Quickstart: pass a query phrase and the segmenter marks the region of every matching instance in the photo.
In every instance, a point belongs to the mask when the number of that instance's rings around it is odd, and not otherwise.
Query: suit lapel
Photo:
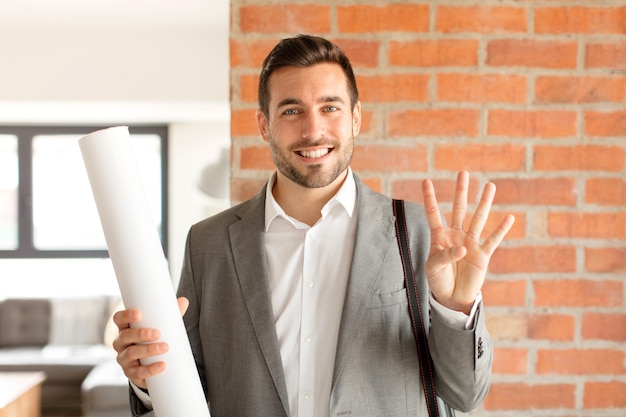
[[[383,263],[391,238],[395,238],[392,232],[393,218],[391,209],[391,204],[388,199],[374,192],[368,188],[355,176],[357,187],[357,202],[358,206],[356,235],[354,251],[341,321],[333,378],[333,387],[336,382],[342,368],[347,353],[359,327],[364,318],[375,285],[381,274],[383,267]]]
[[[276,333],[272,308],[264,245],[264,213],[265,187],[248,204],[244,205],[238,214],[241,220],[231,225],[230,230],[231,245],[237,269],[237,273],[248,312],[260,347],[276,388],[284,407],[286,415],[289,415],[289,409],[286,385],[280,351]]]

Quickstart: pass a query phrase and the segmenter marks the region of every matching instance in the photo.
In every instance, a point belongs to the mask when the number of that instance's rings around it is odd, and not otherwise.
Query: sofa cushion
[[[49,345],[95,345],[102,344],[104,339],[104,330],[117,298],[101,296],[99,297],[64,298],[51,298],[50,303],[50,309],[51,317],[49,339]]]
[[[48,343],[50,324],[50,313],[51,309],[49,300],[45,299],[9,299],[0,303],[0,347],[25,346],[42,346]]]
[[[83,412],[88,415],[96,410],[105,410],[118,409],[127,410],[127,414],[130,414],[129,397],[129,383],[120,365],[114,359],[102,363],[95,367],[88,375],[82,383]]]

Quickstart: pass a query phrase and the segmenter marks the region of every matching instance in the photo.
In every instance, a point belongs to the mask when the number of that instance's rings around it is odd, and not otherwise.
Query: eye
[[[335,106],[327,106],[322,110],[325,112],[335,112],[339,110],[339,107]]]
[[[286,109],[283,113],[285,115],[295,115],[299,114],[299,110],[295,108],[288,108],[290,109]]]

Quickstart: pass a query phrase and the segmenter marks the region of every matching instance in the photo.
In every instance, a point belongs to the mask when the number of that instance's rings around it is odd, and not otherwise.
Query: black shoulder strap
[[[412,266],[409,243],[406,225],[403,200],[393,199],[393,206],[396,222],[396,233],[402,261],[405,278],[411,320],[416,341],[418,354],[420,363],[421,376],[429,417],[439,417],[439,413],[434,382],[434,372],[429,350],[426,333],[418,297],[414,271]]]

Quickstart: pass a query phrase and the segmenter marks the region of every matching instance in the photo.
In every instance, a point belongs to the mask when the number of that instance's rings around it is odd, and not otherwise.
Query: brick
[[[345,33],[397,32],[426,32],[429,28],[429,6],[422,4],[386,4],[382,5],[361,5],[337,6],[337,24],[340,32]]]
[[[259,132],[256,120],[256,109],[233,109],[231,112],[231,119],[230,123],[231,127],[231,136],[246,136],[259,135]]]
[[[585,248],[585,269],[590,272],[611,273],[621,273],[626,272],[626,249],[622,248]]]
[[[570,146],[538,146],[534,146],[534,169],[545,171],[567,171],[571,170],[580,171],[602,171],[613,172],[622,171],[624,167],[625,157],[625,153],[624,148],[616,146],[586,145]]]
[[[231,203],[236,204],[244,201],[250,198],[260,191],[265,184],[268,179],[257,179],[235,178],[231,178],[230,185]]]
[[[626,383],[621,381],[597,382],[593,381],[591,382],[586,382],[584,386],[583,406],[587,409],[626,408]]]
[[[521,67],[538,68],[561,69],[572,69],[576,68],[577,56],[577,43],[573,41],[547,40],[512,39],[495,39],[488,42],[487,47],[487,57],[486,64],[498,67]]]
[[[498,204],[531,206],[536,205],[559,205],[572,206],[576,204],[577,197],[576,182],[574,178],[535,178],[533,179],[500,179],[492,181],[496,184],[497,190],[496,200]]]
[[[626,69],[626,42],[602,43],[596,43],[590,42],[586,44],[585,51],[585,68],[604,68],[613,70],[616,69]]]
[[[444,170],[448,170],[457,171],[463,169],[471,171],[485,171],[489,172],[504,171],[519,171],[524,169],[526,158],[526,149],[524,145],[501,144],[485,144],[473,143],[471,144],[456,144],[440,145],[435,148],[434,167],[437,171]]]
[[[542,8],[535,8],[535,20],[534,24],[536,33],[545,34],[561,34],[565,33],[572,34],[626,34],[626,8],[622,7],[548,7]]]
[[[428,165],[426,147],[422,145],[399,146],[379,145],[361,145],[355,147],[353,159],[351,164],[352,168],[358,171],[399,172],[422,172],[426,171]]]
[[[382,192],[382,186],[381,179],[377,177],[372,177],[360,176],[361,180],[367,185],[374,190],[378,192]]]
[[[609,313],[584,313],[582,319],[582,329],[581,334],[584,339],[601,340],[620,342],[626,342],[626,314],[622,313],[617,313],[613,314]]]
[[[478,129],[480,118],[480,111],[471,109],[426,109],[422,110],[390,111],[387,117],[387,137],[414,136],[441,136],[464,137],[474,137],[478,136]]]
[[[527,338],[528,334],[528,317],[524,314],[487,314],[486,319],[486,323],[491,335],[494,340],[523,340]]]
[[[260,70],[264,59],[271,50],[279,41],[280,37],[268,39],[250,39],[242,40],[230,39],[230,64],[231,68],[244,67],[257,68]],[[360,67],[372,68],[378,66],[378,51],[380,47],[380,41],[357,39],[340,38],[331,40],[341,47],[349,58],[353,67]]]
[[[259,76],[255,74],[256,75],[242,75],[240,79],[240,91],[239,95],[241,100],[246,103],[257,103],[258,99],[258,88]]]
[[[526,100],[527,80],[526,76],[502,74],[469,74],[446,73],[437,75],[437,100],[447,102],[495,103],[524,103]]]
[[[495,280],[487,278],[482,289],[483,299],[485,300],[485,304],[491,307],[496,307],[500,306],[507,307],[524,307],[526,304],[526,287],[527,285],[525,280],[503,281],[505,280]]]
[[[576,77],[538,76],[535,82],[535,94],[537,102],[542,103],[583,103],[622,102],[626,95],[626,78],[604,77],[594,77],[590,76],[582,77]]]
[[[391,182],[391,195],[394,198],[407,200],[417,202],[423,204],[423,198],[421,190],[421,179],[415,179],[411,178],[409,179],[396,179]]]
[[[585,195],[585,202],[587,203],[605,206],[626,206],[626,180],[621,178],[591,178],[586,180]]]
[[[240,40],[230,39],[230,64],[231,68],[244,67],[261,68],[263,61],[267,55],[275,45],[279,39],[260,39]]]
[[[489,34],[500,33],[525,33],[527,30],[527,9],[517,7],[495,6],[438,6],[436,9],[436,16],[435,27],[436,31],[446,33],[473,32]],[[471,19],[467,18],[471,15]]]
[[[330,7],[326,5],[316,5],[312,4],[300,5],[291,4],[287,6],[283,4],[278,4],[274,5],[243,5],[239,7],[240,25],[241,31],[245,33],[324,33],[330,32]]]
[[[517,273],[558,272],[574,272],[576,269],[576,249],[572,246],[559,245],[551,246],[537,246],[507,247],[502,247],[498,248],[492,257],[489,267],[490,273],[500,274]]]
[[[529,350],[521,348],[494,348],[493,373],[496,375],[508,374],[506,375],[523,375],[527,373],[528,351]]]
[[[396,198],[400,198],[423,203],[423,198],[421,188],[421,183],[425,176],[420,179],[397,179],[392,182],[392,195]],[[451,203],[453,200],[456,181],[452,180],[440,179],[435,178],[431,179],[435,190],[438,203],[441,204]],[[471,177],[468,192],[468,201],[470,205],[476,202],[479,185],[478,181],[475,177]]]
[[[585,126],[584,131],[586,136],[609,137],[622,137],[626,136],[626,110],[620,111],[608,111],[604,112],[592,111],[588,111],[584,113],[584,122]]]
[[[553,279],[549,280],[534,280],[533,285],[535,295],[534,302],[534,307],[577,307],[581,308],[598,306],[602,306],[606,308],[615,307],[619,307],[623,302],[623,284],[617,281],[601,280],[567,279]]]
[[[505,237],[505,240],[524,239],[526,236],[526,212],[517,212],[507,211],[503,212],[494,210],[492,209],[482,234],[483,238],[492,234],[507,215],[512,214],[515,218],[515,222]]]
[[[575,394],[576,386],[573,384],[546,383],[533,385],[524,383],[492,383],[490,391],[484,401],[483,405],[485,410],[531,410],[569,408],[575,408]]]
[[[352,67],[376,68],[379,64],[379,56],[380,42],[375,40],[353,39],[340,38],[335,40],[336,44],[341,47],[350,60]]]
[[[533,111],[511,110],[502,110],[495,109],[489,110],[488,117],[487,135],[496,136],[520,138],[555,138],[574,137],[577,133],[577,115],[575,111],[563,110],[539,110]]]
[[[592,239],[622,239],[626,238],[626,220],[624,212],[592,213],[548,212],[548,232],[549,236],[558,238],[560,237]]]
[[[389,44],[389,63],[394,66],[413,67],[439,67],[452,66],[473,67],[478,65],[478,41],[474,40],[432,39],[425,40],[405,41],[391,41]]]
[[[250,146],[240,149],[240,169],[261,170],[274,170],[275,168],[270,152],[269,146]]]
[[[428,88],[429,76],[424,74],[387,74],[383,75],[361,76],[358,79],[359,92],[362,102],[379,103],[408,102],[424,102],[428,100]]]
[[[530,315],[528,322],[528,338],[534,340],[547,340],[556,342],[573,341],[574,339],[574,332],[575,322],[574,317],[570,315],[548,314],[539,314],[535,315]]]
[[[624,373],[625,369],[624,364],[624,352],[616,350],[604,349],[539,349],[537,353],[536,372],[541,375],[549,374],[570,375],[616,375]]]

